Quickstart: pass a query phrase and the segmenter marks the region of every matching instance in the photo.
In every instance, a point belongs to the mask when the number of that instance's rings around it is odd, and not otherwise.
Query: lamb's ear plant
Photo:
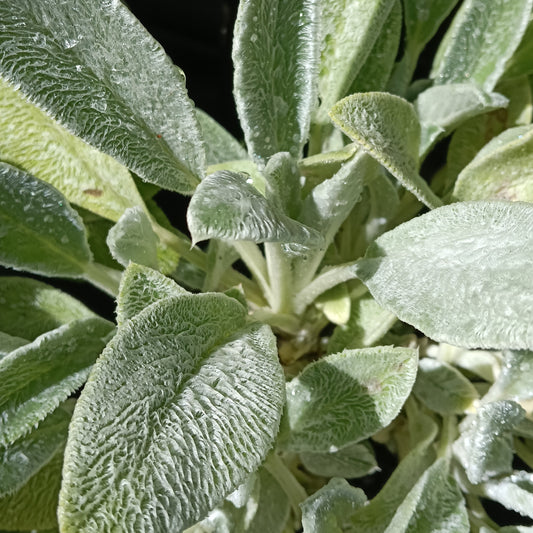
[[[245,142],[239,142],[188,99],[184,75],[119,0],[1,0],[0,11],[0,264],[35,276],[0,277],[0,531],[170,533],[240,533],[439,532],[529,531],[533,518],[533,167],[531,0],[241,0],[233,38],[234,94]],[[98,316],[81,302],[48,284],[43,277],[84,279],[116,298],[116,325]],[[190,196],[186,228],[173,228],[153,198],[161,188]],[[441,40],[426,79],[413,78],[421,55],[440,28]],[[501,524],[484,509],[490,499],[515,512],[515,524]],[[394,456],[397,467],[379,461],[383,455]]]

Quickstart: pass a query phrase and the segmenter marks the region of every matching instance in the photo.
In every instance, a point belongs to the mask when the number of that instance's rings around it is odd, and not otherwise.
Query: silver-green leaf
[[[379,237],[359,264],[358,276],[367,286],[379,304],[394,313],[402,320],[415,326],[432,339],[462,347],[501,349],[533,349],[533,331],[530,326],[533,319],[533,291],[529,280],[533,278],[533,236],[530,230],[533,224],[533,205],[517,202],[492,201],[488,202],[462,202],[443,207],[411,220]]]
[[[184,74],[169,60],[162,48],[150,35],[119,0],[103,2],[96,0],[53,0],[36,4],[31,0],[7,0],[0,4],[0,17],[3,27],[0,37],[0,71],[3,77],[16,86],[31,100],[77,136],[118,160],[144,179],[165,188],[186,194],[191,193],[203,174],[205,159],[198,122],[186,91]]]
[[[246,323],[246,309],[234,299],[220,294],[183,295],[161,300],[122,325],[97,362],[77,404],[69,432],[59,510],[60,528],[64,532],[113,530],[117,528],[139,532],[180,531],[201,519],[259,467],[274,442],[284,402],[284,377],[277,355],[275,338],[267,326]]]

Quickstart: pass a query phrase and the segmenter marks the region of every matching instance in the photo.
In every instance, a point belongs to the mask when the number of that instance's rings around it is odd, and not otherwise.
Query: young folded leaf
[[[412,105],[402,98],[386,93],[372,92],[351,95],[338,102],[329,113],[334,124],[395,176],[405,188],[412,192],[419,200],[432,209],[442,204],[418,173],[420,140],[421,130],[417,115]]]
[[[89,373],[90,368],[104,347],[109,336],[113,331],[113,324],[103,319],[95,317],[77,320],[42,335],[34,341],[19,348],[0,360],[0,409],[2,413],[2,424],[0,428],[0,446],[5,446],[21,437],[42,420],[77,389],[83,385]]]
[[[3,160],[28,172],[58,189],[71,202],[111,220],[117,221],[127,207],[144,205],[130,173],[114,159],[91,147],[56,122],[45,113],[30,103],[15,89],[0,79],[0,127],[9,130],[9,135],[0,136],[0,153]]]
[[[318,0],[293,0],[289,2],[281,0],[250,0],[240,3],[234,33],[233,49],[235,101],[249,153],[258,164],[265,164],[267,159],[277,152],[289,152],[296,158],[301,156],[303,146],[307,140],[311,114],[316,104],[317,96],[316,89],[320,48],[318,31],[319,5]]]
[[[435,58],[431,75],[436,84],[463,83],[474,83],[487,92],[493,90],[498,80],[504,71],[506,63],[518,46],[527,26],[533,4],[532,0],[513,0],[511,4],[505,0],[496,0],[489,2],[482,0],[465,0],[455,17],[442,42]]]
[[[63,0],[53,0],[37,4],[30,0],[6,0],[0,4],[0,18],[4,27],[0,35],[0,73],[6,80],[20,88],[21,92],[77,136],[120,161],[145,180],[165,188],[186,194],[191,194],[204,173],[205,157],[199,127],[192,104],[187,95],[184,74],[171,63],[165,52],[119,0],[104,2],[96,0],[69,0],[68,9]]]
[[[379,237],[359,263],[358,276],[367,286],[379,304],[394,313],[402,320],[414,326],[432,339],[462,347],[500,349],[533,349],[533,291],[530,283],[533,276],[533,205],[519,202],[463,202],[446,206],[409,221]]]
[[[349,350],[325,357],[307,366],[301,374],[287,385],[286,425],[278,443],[281,448],[301,452],[328,452],[362,440],[389,424],[397,415],[410,392],[416,376],[417,351],[406,348],[379,347],[356,350]]]
[[[79,216],[60,192],[46,183],[16,168],[4,163],[0,163],[0,264],[14,268],[48,276],[81,277],[91,260],[91,253],[88,246],[85,229]]]
[[[268,242],[295,243],[311,246],[321,245],[322,237],[318,232],[290,218],[258,192],[247,180],[246,175],[228,171],[220,171],[210,175],[199,185],[192,198],[187,213],[187,220],[192,239],[196,242],[211,238],[218,238],[228,240],[249,240],[257,243]]]
[[[0,330],[10,335],[25,338],[31,341],[41,334],[78,319],[96,317],[94,313],[79,301],[67,294],[45,283],[32,279],[15,276],[5,277],[0,277],[0,301],[2,305],[2,313],[0,313]]]
[[[180,531],[204,517],[260,465],[272,445],[277,432],[284,401],[284,377],[277,356],[275,338],[267,326],[246,323],[246,309],[236,300],[220,294],[185,295],[161,300],[122,325],[99,359],[77,404],[69,432],[59,510],[61,531],[70,532],[120,529],[139,532]]]

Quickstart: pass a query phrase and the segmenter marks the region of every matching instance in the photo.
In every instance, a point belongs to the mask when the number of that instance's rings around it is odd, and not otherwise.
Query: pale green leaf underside
[[[165,298],[187,293],[188,292],[171,279],[157,271],[139,264],[130,263],[123,274],[117,298],[117,306],[116,310],[117,318],[117,322],[119,326],[129,319],[134,317],[150,305]]]
[[[435,84],[464,83],[476,84],[486,91],[491,91],[504,71],[506,63],[518,46],[527,26],[533,2],[529,0],[494,0],[490,2],[483,0],[466,0],[462,5],[442,42],[435,58],[431,77],[435,79]]]
[[[465,469],[470,482],[476,484],[487,481],[493,477],[511,473],[513,457],[512,430],[524,419],[525,411],[517,402],[507,401],[497,401],[482,406],[477,413],[463,422],[464,427],[461,435],[454,445],[454,451],[461,461]]]
[[[113,324],[101,318],[87,318],[75,321],[42,335],[32,342],[12,352],[0,360],[0,410],[2,414],[0,430],[0,445],[7,445],[28,432],[34,425],[42,420],[73,392],[85,382],[91,366],[104,347],[106,338],[113,331]]]
[[[50,461],[57,452],[62,454],[67,438],[68,425],[70,421],[72,412],[62,406],[57,409],[39,424],[38,428],[7,447],[0,447],[0,499],[19,490],[24,484]]]
[[[316,103],[319,50],[318,24],[319,4],[318,0],[272,0],[268,2],[261,0],[249,0],[240,3],[234,32],[233,49],[235,100],[249,153],[256,161],[261,162],[278,152],[290,152],[293,157],[299,157],[308,135],[311,113]]]
[[[149,218],[141,207],[133,207],[126,210],[115,225],[111,228],[107,236],[106,242],[112,255],[115,260],[124,266],[128,265],[130,261],[144,265],[153,268],[157,268],[158,264],[158,257],[157,250],[159,239],[153,229]]]
[[[411,390],[416,375],[417,351],[405,348],[379,347],[356,350],[349,350],[326,357],[306,367],[302,373],[287,385],[287,410],[286,423],[290,431],[283,433],[280,444],[282,448],[302,452],[329,452],[364,439],[389,424],[398,413]]]
[[[421,136],[420,155],[425,154],[440,137],[448,134],[462,123],[470,118],[495,109],[506,107],[508,103],[508,99],[497,93],[484,92],[475,85],[463,83],[457,84],[437,85],[429,88],[421,93],[414,104],[421,124]]]
[[[94,313],[73,297],[45,283],[32,279],[13,276],[0,277],[0,304],[2,311],[0,315],[0,330],[10,335],[32,340],[39,335],[72,321],[84,318],[95,317]]]
[[[321,101],[321,107],[318,116],[318,122],[327,123],[327,113],[336,102],[347,94],[359,71],[365,63],[377,40],[394,3],[394,0],[367,0],[363,2],[351,0],[331,0],[323,4],[322,21],[323,25],[322,34],[323,47],[321,55],[321,60],[319,80],[319,94]]]
[[[371,92],[351,95],[338,102],[331,110],[330,115],[333,121],[347,136],[360,145],[363,150],[373,157],[395,176],[405,188],[412,192],[421,201],[431,208],[438,207],[441,203],[418,173],[418,158],[421,130],[417,115],[412,105],[404,99],[388,93]]]
[[[272,445],[277,431],[284,400],[284,378],[277,356],[275,339],[267,326],[246,323],[246,310],[235,300],[220,294],[184,295],[161,300],[122,325],[97,362],[77,404],[69,432],[59,512],[62,532],[95,532],[118,529],[137,532],[180,531],[202,518],[260,465]]]
[[[210,116],[202,110],[196,108],[196,115],[200,128],[204,142],[204,146],[206,154],[206,165],[209,166],[218,164],[229,161],[242,160],[247,159],[248,155],[245,149],[231,134]]]
[[[79,216],[61,193],[46,183],[5,163],[0,163],[0,263],[6,266],[48,276],[78,277],[82,275],[91,258],[84,227]]]
[[[333,477],[356,478],[372,474],[379,469],[372,447],[368,441],[361,442],[349,445],[336,451],[324,453],[301,453],[300,458],[305,468],[310,472],[318,476]]]
[[[448,476],[448,464],[445,458],[440,458],[431,467],[427,469],[400,505],[384,533],[438,533],[443,532],[466,533],[470,531],[469,522],[464,499],[456,482]]]
[[[413,392],[424,404],[432,410],[443,415],[461,414],[465,412],[479,396],[471,382],[452,366],[432,358],[422,358],[419,363],[419,369]]]
[[[127,169],[108,156],[94,149],[73,135],[53,120],[45,113],[25,100],[20,93],[4,82],[0,80],[0,129],[3,133],[0,137],[0,158],[5,161],[26,171],[50,184],[63,193],[68,200],[106,218],[116,221],[127,207],[142,206],[143,202]]]
[[[434,340],[470,348],[513,349],[531,349],[533,345],[533,294],[530,281],[533,277],[533,236],[530,230],[533,224],[533,205],[519,202],[462,202],[443,207],[414,219],[382,235],[369,249],[364,259],[359,263],[358,276],[367,286],[379,304],[393,312],[402,320],[413,325]]]
[[[258,192],[247,180],[246,175],[228,171],[218,171],[205,178],[196,190],[191,200],[187,213],[187,220],[190,232],[194,242],[212,238],[231,240],[250,240],[258,243],[267,242],[295,243],[309,245],[320,243],[321,237],[317,231],[290,218]]]
[[[191,193],[203,173],[205,161],[198,123],[186,91],[183,74],[171,62],[162,49],[119,0],[102,3],[97,0],[54,0],[36,4],[31,0],[6,0],[0,4],[0,19],[4,25],[0,36],[1,74],[70,131],[121,162],[143,178],[162,187],[184,193]]]
[[[523,126],[506,130],[483,147],[469,164],[462,170],[457,179],[453,193],[454,197],[460,200],[476,200],[495,199],[516,200],[528,202],[533,202],[533,126]]]
[[[355,510],[363,506],[367,499],[362,489],[351,486],[346,480],[338,477],[330,480],[329,483],[317,491],[303,502],[300,505],[302,509],[302,519],[303,533],[343,533],[349,524],[349,517]]]
[[[533,397],[533,388],[530,386],[533,381],[533,352],[529,351],[503,351],[504,364],[501,365],[501,369],[493,385],[487,394],[490,398],[495,400],[504,399],[518,400],[529,399]]]

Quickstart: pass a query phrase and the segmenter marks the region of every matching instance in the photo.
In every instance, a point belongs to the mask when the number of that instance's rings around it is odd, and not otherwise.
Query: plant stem
[[[121,272],[98,263],[93,263],[88,264],[85,271],[85,278],[91,283],[108,294],[114,297],[118,296],[120,281],[122,274]]]
[[[307,498],[307,494],[305,490],[297,480],[282,460],[276,453],[271,453],[267,459],[264,466],[268,471],[276,480],[285,492],[288,498],[298,523],[301,523],[301,511],[299,504]]]
[[[290,314],[292,311],[292,277],[290,261],[282,249],[281,244],[275,243],[265,243],[265,251],[268,276],[270,281],[271,303],[272,310],[277,313],[283,313]]]

